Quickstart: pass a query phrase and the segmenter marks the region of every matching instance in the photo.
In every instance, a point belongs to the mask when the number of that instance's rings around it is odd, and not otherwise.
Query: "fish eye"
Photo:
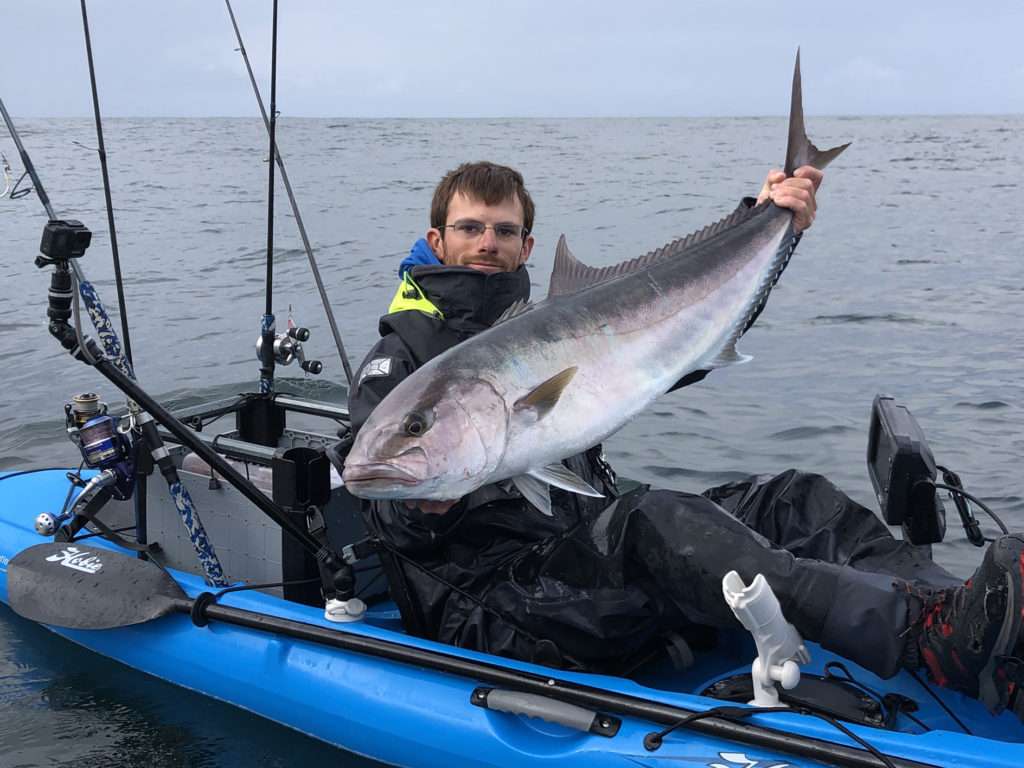
[[[414,437],[418,437],[424,434],[430,428],[430,422],[426,416],[421,412],[413,411],[406,416],[402,424],[402,428],[406,435]]]

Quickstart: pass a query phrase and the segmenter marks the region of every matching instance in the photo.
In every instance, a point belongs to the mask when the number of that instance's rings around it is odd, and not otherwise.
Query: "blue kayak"
[[[322,609],[254,590],[227,593],[197,613],[194,599],[210,589],[199,575],[171,568],[165,572],[97,536],[65,545],[42,538],[32,527],[38,513],[61,508],[69,490],[65,470],[42,470],[0,476],[0,598],[10,604],[9,578],[13,562],[27,561],[48,546],[56,566],[77,579],[101,562],[120,562],[146,579],[163,579],[182,594],[166,614],[141,623],[107,629],[48,628],[69,640],[133,668],[254,713],[344,749],[387,763],[408,766],[492,765],[515,766],[549,760],[562,765],[671,765],[772,767],[826,765],[1018,766],[1024,756],[1024,727],[1011,712],[992,717],[980,703],[906,673],[886,681],[809,643],[812,660],[803,670],[805,678],[833,688],[842,668],[843,688],[863,691],[862,700],[879,700],[879,723],[853,722],[794,707],[793,711],[752,714],[756,709],[714,697],[749,672],[755,648],[745,633],[724,633],[714,650],[698,652],[686,669],[657,658],[627,678],[567,672],[450,647],[404,634],[392,604],[379,603],[359,622],[339,624],[326,621]]]

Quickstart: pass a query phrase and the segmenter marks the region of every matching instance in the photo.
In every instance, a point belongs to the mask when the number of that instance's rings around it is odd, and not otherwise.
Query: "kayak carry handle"
[[[484,687],[477,687],[471,697],[471,704],[492,711],[538,718],[576,730],[610,738],[617,734],[621,726],[621,719],[575,705],[536,694]]]

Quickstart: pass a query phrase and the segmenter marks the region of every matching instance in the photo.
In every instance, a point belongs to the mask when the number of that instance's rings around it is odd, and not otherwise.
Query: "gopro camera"
[[[45,263],[53,263],[65,261],[71,258],[82,257],[91,242],[91,231],[78,220],[62,220],[50,219],[44,228],[40,246],[42,258]]]

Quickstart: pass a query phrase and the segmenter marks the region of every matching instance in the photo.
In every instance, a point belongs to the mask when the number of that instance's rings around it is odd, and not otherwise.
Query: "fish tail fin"
[[[820,150],[807,138],[804,122],[800,65],[800,53],[798,48],[793,77],[788,141],[785,166],[784,170],[787,177],[791,176],[796,169],[807,164],[822,170],[836,157],[849,146],[849,142],[845,144],[825,150]]]

